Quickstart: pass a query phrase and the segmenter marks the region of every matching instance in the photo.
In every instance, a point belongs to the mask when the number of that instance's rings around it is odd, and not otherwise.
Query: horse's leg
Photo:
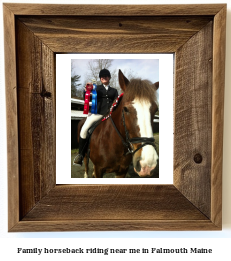
[[[93,169],[92,178],[93,178],[97,177],[95,175],[95,165],[93,165]]]
[[[94,177],[97,178],[102,178],[103,176],[103,170],[100,168],[94,165]]]
[[[88,163],[86,155],[84,158],[84,162],[85,168],[84,178],[88,178],[88,174],[89,168]]]

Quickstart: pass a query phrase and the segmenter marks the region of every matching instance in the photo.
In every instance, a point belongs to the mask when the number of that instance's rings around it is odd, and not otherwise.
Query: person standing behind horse
[[[118,96],[118,91],[114,88],[109,85],[109,82],[111,78],[111,75],[108,69],[102,69],[99,73],[99,77],[102,84],[103,85],[98,85],[96,89],[97,95],[97,114],[94,114],[88,113],[88,115],[85,122],[82,127],[80,134],[79,141],[79,153],[74,159],[73,164],[82,166],[83,159],[86,152],[87,146],[87,139],[86,141],[88,129],[97,121],[98,121],[103,118],[103,117],[109,110],[113,102]],[[86,88],[85,87],[84,96],[85,97]]]

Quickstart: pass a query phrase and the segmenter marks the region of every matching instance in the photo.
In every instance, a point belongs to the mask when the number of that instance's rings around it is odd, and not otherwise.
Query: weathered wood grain
[[[48,193],[49,190],[55,186],[55,104],[54,100],[55,96],[54,85],[55,87],[54,76],[54,53],[46,46],[23,24],[17,20],[16,22],[17,34],[17,44],[18,98],[19,124],[20,162],[20,218],[27,214],[41,198]]]
[[[87,185],[73,186],[58,185],[43,198],[22,221],[31,221],[36,220],[41,221],[58,220],[89,220],[89,222],[92,220],[156,220],[160,219],[167,220],[205,220],[209,219],[206,217],[172,185],[167,186],[159,185],[139,185],[135,186],[127,185],[103,185],[89,186]]]
[[[212,43],[213,31],[213,23],[211,22],[201,30],[176,52],[176,66],[175,89],[175,110],[174,149],[174,183],[179,190],[199,209],[210,218],[211,186],[211,160],[212,124],[211,120],[212,114],[212,69],[213,47]],[[200,160],[194,159],[195,155],[202,158]]]
[[[9,215],[8,224],[8,229],[11,229],[19,220],[19,190],[18,186],[19,180],[19,174],[18,135],[18,123],[17,116],[18,118],[17,103],[17,94],[16,71],[16,64],[15,41],[15,33],[14,14],[7,8],[3,4],[4,30],[4,35],[5,57],[5,75],[6,97],[6,105],[7,133],[7,157],[8,179],[8,217]]]
[[[49,231],[53,232],[60,231],[124,231],[162,231],[195,231],[200,230],[204,231],[219,230],[213,223],[207,220],[143,220],[133,220],[129,221],[127,220],[99,220],[85,221],[83,220],[79,221],[73,220],[51,221],[21,221],[15,225],[10,232],[34,232]]]
[[[70,231],[77,230],[81,231],[112,230],[192,230],[196,229],[205,230],[210,230],[217,229],[209,219],[205,216],[172,185],[166,186],[160,185],[156,186],[148,185],[139,185],[135,186],[127,185],[99,185],[95,186],[83,185],[78,186],[58,185],[45,196],[28,214],[12,231],[34,231],[35,228],[38,231]],[[136,204],[134,204],[134,194],[136,199]]]
[[[174,52],[184,43],[205,26],[208,22],[212,20],[211,16],[200,18],[194,16],[190,17],[183,16],[183,17],[107,17],[103,19],[100,17],[89,17],[85,18],[81,17],[23,17],[19,18],[37,37],[53,51],[62,53],[64,49],[68,52],[86,52],[105,53],[109,52],[112,53],[125,52],[132,53],[143,52],[144,49],[146,53],[160,52]],[[142,45],[139,44],[142,38]]]
[[[214,27],[213,50],[213,94],[212,101],[213,99],[212,110],[212,145],[211,178],[212,189],[211,196],[211,219],[217,226],[222,227],[222,174],[223,136],[224,114],[224,100],[225,78],[225,65],[226,29],[226,14],[227,10],[226,6],[214,17]]]
[[[23,23],[36,35],[50,34],[54,36],[58,34],[63,36],[71,34],[72,35],[78,34],[80,35],[96,33],[105,34],[114,34],[126,36],[126,34],[135,35],[137,34],[142,35],[152,34],[165,35],[170,35],[174,37],[174,35],[195,34],[210,21],[214,18],[211,16],[207,16],[203,17],[193,16],[168,17],[164,16],[158,17],[155,16],[151,17],[132,17],[128,16],[124,17],[95,17],[89,16],[85,17],[77,16],[64,17],[48,16],[43,17],[33,16],[34,17],[29,16],[27,17],[24,16],[17,18]]]
[[[68,16],[72,15],[77,16],[138,16],[178,16],[185,15],[189,16],[196,15],[204,16],[209,15],[216,15],[225,4],[209,4],[173,5],[79,5],[39,4],[25,4],[5,3],[4,5],[14,12],[15,15],[45,15]]]

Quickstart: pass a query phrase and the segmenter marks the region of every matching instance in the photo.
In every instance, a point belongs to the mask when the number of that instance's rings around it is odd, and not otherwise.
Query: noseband
[[[114,121],[113,120],[110,114],[110,117],[109,117],[113,125],[113,126],[118,134],[122,141],[123,145],[127,147],[128,151],[125,155],[132,154],[134,154],[143,147],[147,145],[152,145],[155,149],[156,151],[156,147],[154,141],[156,140],[153,138],[141,137],[131,138],[130,140],[128,131],[126,127],[124,114],[124,110],[122,110],[122,115],[123,125],[125,129],[126,141],[124,139],[120,133],[115,125]],[[136,143],[143,143],[138,148],[134,150],[134,148],[133,144],[135,144]]]

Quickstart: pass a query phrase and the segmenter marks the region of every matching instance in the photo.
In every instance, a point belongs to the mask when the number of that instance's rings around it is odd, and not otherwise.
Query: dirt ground
[[[75,156],[76,156],[78,151],[77,150],[73,150],[71,154],[71,178],[84,178],[84,171],[85,173],[84,167],[84,163],[83,166],[79,166],[73,165],[73,161]],[[133,166],[132,163],[129,167],[128,173],[126,174],[126,178],[140,178],[137,173],[134,172]],[[155,172],[153,176],[149,178],[159,178],[159,162],[158,160],[158,164],[155,170]],[[93,165],[91,161],[89,159],[89,178],[92,178],[93,169]],[[115,173],[107,173],[105,174],[104,174],[103,178],[115,178]],[[155,134],[157,135],[154,135],[155,141],[157,148],[158,151],[159,149],[159,134]],[[160,151],[156,152],[159,153],[159,152]]]

